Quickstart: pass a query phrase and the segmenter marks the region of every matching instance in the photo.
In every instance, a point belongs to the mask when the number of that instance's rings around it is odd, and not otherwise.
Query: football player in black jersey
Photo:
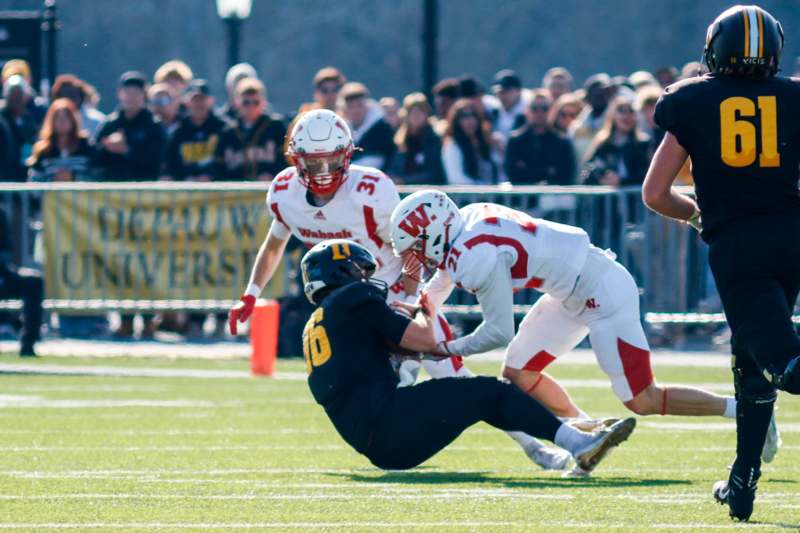
[[[715,483],[714,495],[719,502],[728,505],[732,517],[745,521],[751,516],[760,469],[760,455],[771,419],[777,389],[800,394],[800,340],[791,319],[800,286],[800,194],[798,187],[800,152],[800,80],[776,76],[783,43],[783,31],[777,20],[759,6],[735,6],[722,13],[708,28],[703,58],[711,73],[679,82],[667,88],[656,106],[655,123],[668,132],[655,155],[643,185],[643,200],[654,212],[695,225],[709,246],[709,261],[732,333],[733,372],[737,401],[737,455],[728,480]],[[697,202],[672,190],[671,185],[688,155],[691,159]]]
[[[415,317],[410,318],[392,309],[386,302],[386,284],[370,279],[377,266],[376,260],[366,248],[352,241],[328,240],[315,245],[301,261],[305,295],[317,306],[304,329],[303,344],[311,392],[344,440],[378,467],[386,469],[407,469],[419,465],[449,444],[466,428],[482,420],[505,431],[519,431],[554,442],[571,453],[580,467],[592,470],[609,450],[628,438],[635,426],[635,418],[629,418],[591,434],[582,432],[561,421],[535,400],[514,386],[491,377],[445,378],[397,389],[398,379],[390,363],[390,351],[434,352],[436,346],[430,312],[425,303],[420,307],[398,302],[392,305]]]

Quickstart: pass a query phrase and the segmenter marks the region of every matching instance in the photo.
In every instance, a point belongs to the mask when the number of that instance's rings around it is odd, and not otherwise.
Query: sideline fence
[[[52,183],[0,184],[0,215],[4,216],[16,264],[40,268],[48,272],[46,308],[61,312],[116,310],[135,311],[172,310],[227,311],[246,283],[254,255],[266,232],[268,213],[263,199],[269,184],[249,182],[155,182],[111,183],[81,182],[77,183]],[[642,308],[651,322],[688,324],[717,322],[721,320],[707,266],[705,245],[688,226],[658,217],[643,206],[638,188],[620,189],[605,187],[495,186],[473,187],[441,186],[460,206],[475,202],[495,202],[539,217],[584,228],[596,246],[612,249],[636,279],[642,293]],[[273,297],[297,289],[296,254],[287,254],[285,268],[271,288]],[[448,302],[447,311],[461,316],[477,313],[473,295],[457,290]],[[81,263],[91,286],[74,286],[75,275],[63,279],[65,267],[72,259]],[[523,312],[539,296],[532,288],[515,295],[516,312]],[[401,196],[421,188],[400,186]],[[236,232],[247,231],[246,239]]]

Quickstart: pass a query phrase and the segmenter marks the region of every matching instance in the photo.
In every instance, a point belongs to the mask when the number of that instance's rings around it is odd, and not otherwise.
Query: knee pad
[[[738,368],[733,368],[734,384],[737,397],[739,401],[757,404],[770,403],[775,403],[777,396],[776,387],[771,383],[761,374],[745,374]]]

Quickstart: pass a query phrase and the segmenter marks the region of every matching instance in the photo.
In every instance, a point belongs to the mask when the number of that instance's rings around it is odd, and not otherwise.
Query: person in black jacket
[[[352,130],[353,142],[361,150],[353,154],[352,163],[376,168],[387,172],[395,147],[393,139],[394,133],[392,128],[384,118],[383,110],[370,96],[368,89],[362,84],[358,82],[348,82],[342,88],[339,95],[342,111]]]
[[[58,98],[51,104],[40,132],[39,139],[33,147],[33,152],[27,163],[29,169],[28,173],[30,181],[74,181],[87,178],[88,167],[92,152],[87,133],[82,129],[80,115],[72,100],[65,98]]]
[[[548,113],[552,103],[548,91],[538,90],[533,93],[532,101],[527,111],[527,124],[511,134],[507,145],[504,164],[506,173],[512,184],[535,184],[568,185],[574,183],[576,166],[573,144],[569,139],[555,132],[548,124]]]
[[[650,138],[639,129],[635,112],[631,101],[626,97],[616,97],[610,106],[603,125],[596,135],[587,152],[584,173],[584,182],[591,185],[624,186],[642,185],[650,160],[649,154]]]
[[[140,180],[154,180],[159,176],[166,142],[164,128],[145,107],[146,93],[146,80],[143,74],[133,71],[122,74],[118,91],[119,109],[110,115],[98,133],[96,142],[97,148],[95,164],[107,180],[135,181]]]
[[[432,109],[424,94],[417,92],[408,95],[404,98],[400,125],[394,139],[397,150],[390,166],[390,174],[396,181],[407,184],[416,184],[439,185],[444,184],[444,172],[441,159],[441,140],[434,128],[431,121]]]
[[[44,294],[44,283],[40,272],[27,268],[17,268],[12,262],[13,246],[9,239],[10,233],[5,211],[0,210],[0,299],[22,299],[23,303],[22,313],[23,319],[23,325],[20,336],[20,356],[35,356],[34,345],[39,338],[43,315],[42,305]]]
[[[214,100],[210,93],[207,81],[200,79],[196,79],[190,83],[184,95],[184,101],[187,111],[187,116],[183,118],[168,142],[166,161],[166,173],[172,180],[213,181],[220,178],[222,170],[220,163],[215,158],[216,150],[226,123],[212,112]]]
[[[269,181],[287,166],[283,149],[286,127],[282,116],[266,112],[268,106],[266,88],[258,79],[246,78],[240,81],[236,87],[236,105],[239,115],[237,119],[226,127],[216,152],[216,159],[224,165],[224,180],[254,180]]]

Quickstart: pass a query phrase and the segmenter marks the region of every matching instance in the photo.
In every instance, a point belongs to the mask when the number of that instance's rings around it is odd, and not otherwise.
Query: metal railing
[[[48,267],[44,242],[64,256],[58,247],[77,242],[75,236],[78,213],[70,211],[79,208],[95,213],[107,204],[119,209],[151,210],[154,202],[164,206],[194,204],[212,206],[237,198],[251,209],[257,205],[261,218],[256,234],[247,241],[215,242],[208,247],[223,245],[239,259],[232,273],[222,282],[193,285],[191,295],[182,293],[180,287],[166,292],[163,298],[145,297],[148,287],[139,278],[123,295],[106,276],[101,285],[83,293],[63,287],[48,287],[48,295],[58,294],[45,300],[46,308],[63,312],[82,310],[123,310],[127,311],[182,310],[222,311],[228,309],[246,282],[258,245],[266,233],[264,197],[269,184],[249,182],[234,183],[158,182],[83,183],[54,183],[0,184],[0,209],[6,218],[14,261],[21,266]],[[643,295],[642,307],[656,323],[708,322],[708,318],[696,313],[718,313],[718,308],[704,306],[714,292],[708,281],[705,247],[695,232],[684,225],[658,217],[644,207],[638,188],[618,189],[607,187],[493,186],[473,187],[441,186],[460,206],[475,202],[495,202],[550,220],[585,228],[596,246],[613,250],[635,277]],[[149,253],[188,254],[188,237],[167,239],[155,249],[146,232],[135,229],[131,244]],[[457,290],[448,302],[451,313],[470,315],[476,312],[474,296]],[[298,254],[287,257],[287,265],[280,277],[281,291],[298,290],[292,268]],[[516,311],[523,312],[540,295],[531,289],[515,295]],[[98,221],[94,220],[84,229],[90,246],[109,228],[90,226]],[[114,252],[113,243],[106,248],[94,246],[100,255]],[[421,188],[400,186],[401,195]],[[129,217],[124,221],[135,225],[140,223]],[[192,269],[188,260],[181,268]]]

